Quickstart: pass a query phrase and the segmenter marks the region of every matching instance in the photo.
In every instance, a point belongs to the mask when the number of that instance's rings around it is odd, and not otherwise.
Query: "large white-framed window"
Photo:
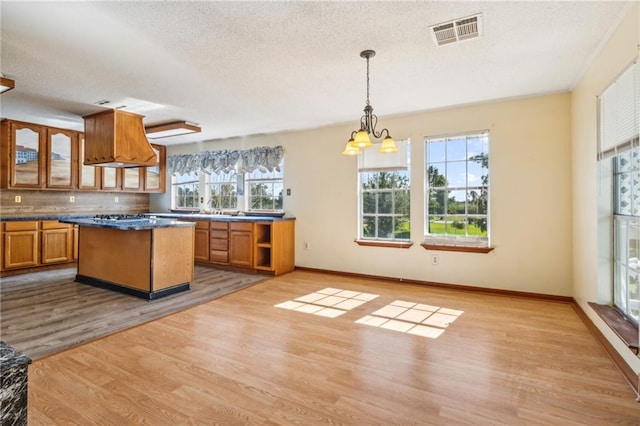
[[[242,175],[237,174],[235,170],[232,170],[227,173],[213,173],[206,175],[205,182],[205,199],[204,201],[209,209],[218,211],[223,210],[239,210],[238,199],[238,193],[242,193],[242,189],[238,191],[238,187],[242,188],[243,183],[241,179]]]
[[[611,170],[611,219],[613,226],[611,237],[612,254],[611,258],[612,274],[611,284],[613,305],[633,323],[638,324],[640,317],[640,178],[640,67],[636,58],[603,92],[599,98],[599,151],[598,158],[600,162],[611,162],[611,169],[603,165],[602,170]],[[602,181],[606,182],[606,176],[601,176]]]
[[[425,244],[439,245],[489,247],[489,131],[484,131],[430,137],[425,138],[425,212]]]
[[[172,177],[172,208],[177,209],[199,209],[200,205],[199,201],[200,195],[199,185],[200,181],[199,176],[197,172],[194,172],[186,174]]]
[[[410,190],[411,186],[410,171],[410,140],[396,141],[398,153],[378,153],[380,143],[365,150],[359,159],[358,170],[359,200],[359,239],[363,240],[399,242],[406,242],[410,240]]]
[[[281,163],[279,167],[271,171],[259,169],[245,175],[247,194],[246,198],[247,210],[252,211],[282,211],[284,198],[283,168]]]

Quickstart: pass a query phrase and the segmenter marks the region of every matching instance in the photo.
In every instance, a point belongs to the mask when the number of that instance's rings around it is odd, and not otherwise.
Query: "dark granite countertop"
[[[23,216],[15,217],[0,216],[0,222],[13,221],[30,221],[53,220],[57,220],[61,221],[67,219],[88,219],[96,216],[92,214],[75,215],[69,214],[64,215],[46,214],[40,214],[38,215],[27,215]]]
[[[71,218],[60,220],[60,222],[73,224],[81,226],[95,227],[122,230],[146,230],[173,227],[186,227],[195,226],[195,223],[168,219],[158,219],[152,218],[140,220],[98,220],[91,218]]]
[[[202,220],[225,221],[270,221],[295,220],[295,217],[286,215],[282,217],[274,216],[251,216],[239,215],[235,216],[229,215],[205,214],[163,213],[140,213],[147,216],[162,219]],[[17,217],[12,217],[0,216],[0,222],[13,221],[29,221],[52,220],[56,220],[67,223],[69,223],[65,221],[72,220],[86,219],[90,220],[96,215],[92,214],[75,215],[71,214],[61,215],[34,214]]]
[[[295,220],[295,217],[289,216],[273,216],[261,215],[257,216],[249,215],[236,215],[204,214],[196,213],[192,214],[176,213],[148,213],[147,216],[155,216],[159,218],[169,218],[187,220],[218,221],[249,221],[253,222],[258,221],[266,221],[270,222],[274,221],[291,220]]]
[[[18,367],[27,365],[31,363],[31,359],[25,355],[19,352],[14,348],[3,341],[0,341],[0,370],[5,371],[10,368],[14,367]]]

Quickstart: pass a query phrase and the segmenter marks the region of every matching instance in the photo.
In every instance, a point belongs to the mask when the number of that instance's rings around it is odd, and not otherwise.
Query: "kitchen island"
[[[96,218],[66,219],[61,221],[79,226],[78,247],[78,264],[76,281],[87,284],[118,291],[151,300],[188,290],[194,274],[194,223],[173,220],[150,218]]]

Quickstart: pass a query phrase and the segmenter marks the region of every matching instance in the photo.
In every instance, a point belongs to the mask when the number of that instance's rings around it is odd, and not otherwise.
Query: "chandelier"
[[[390,153],[397,152],[398,150],[393,139],[390,135],[388,129],[384,128],[378,132],[376,128],[378,117],[373,114],[373,108],[370,104],[369,95],[369,90],[370,86],[369,79],[369,59],[375,56],[375,50],[365,50],[360,53],[361,57],[366,59],[367,64],[366,83],[366,104],[364,108],[364,114],[360,120],[360,130],[351,132],[351,137],[347,143],[342,155],[359,155],[363,149],[373,146],[369,134],[379,140],[386,132],[386,135],[379,150],[380,153]]]

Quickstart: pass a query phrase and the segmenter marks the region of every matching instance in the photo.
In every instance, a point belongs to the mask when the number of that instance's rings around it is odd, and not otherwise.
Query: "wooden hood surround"
[[[155,166],[158,160],[154,150],[147,139],[142,120],[143,116],[121,110],[112,109],[89,115],[84,116],[85,132],[84,165],[97,165],[109,167],[130,167]]]

